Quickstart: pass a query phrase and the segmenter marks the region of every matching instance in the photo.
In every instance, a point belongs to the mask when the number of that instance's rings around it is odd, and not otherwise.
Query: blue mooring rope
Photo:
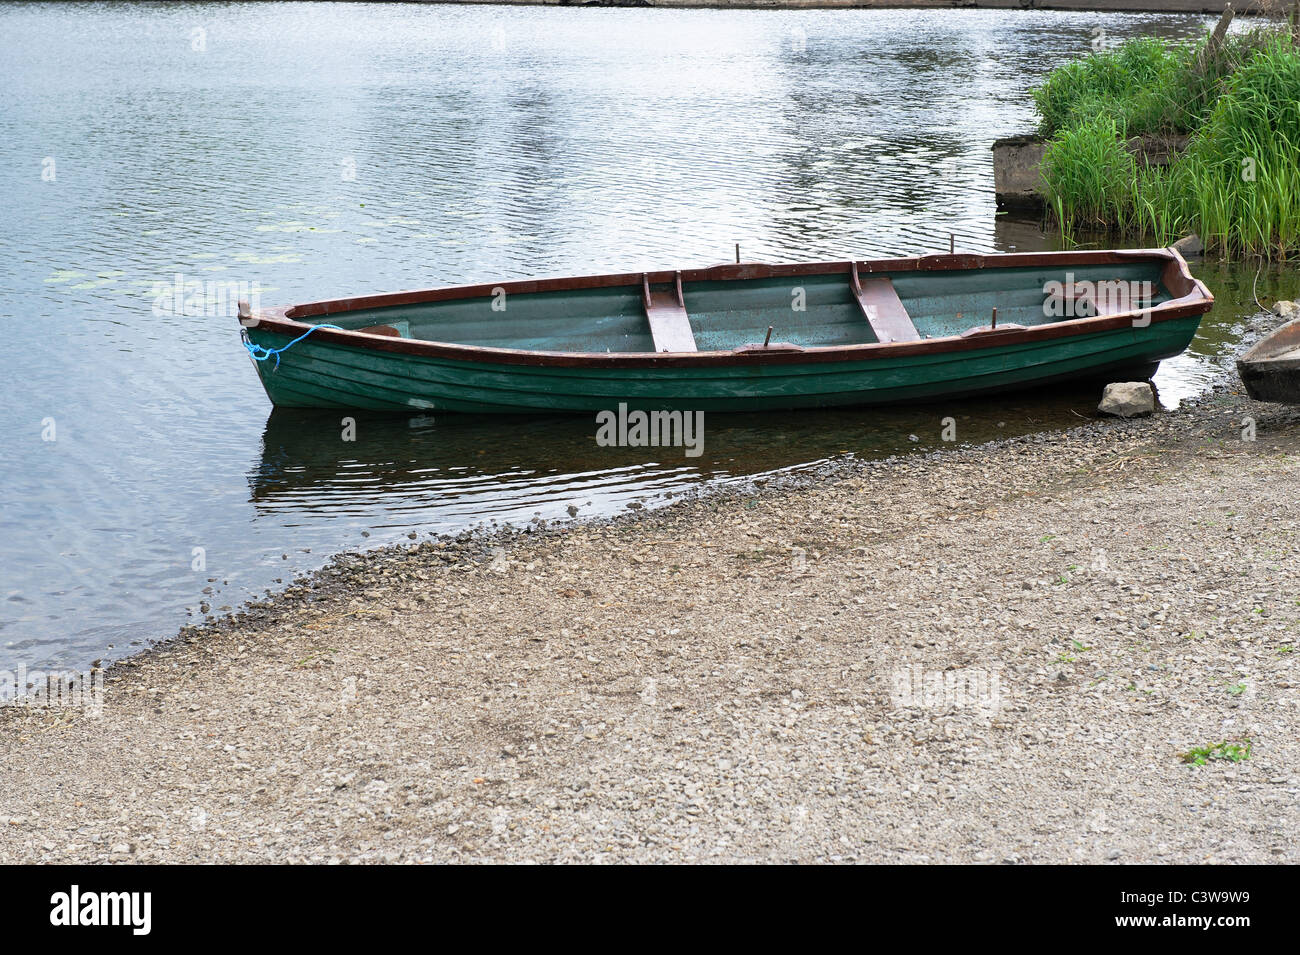
[[[313,325],[302,335],[279,348],[269,349],[248,340],[246,334],[243,343],[253,360],[258,361],[264,361],[275,355],[275,366],[277,370],[280,362],[280,354],[299,342],[306,338],[316,330],[324,328],[340,330],[345,330],[339,326],[331,324]]]

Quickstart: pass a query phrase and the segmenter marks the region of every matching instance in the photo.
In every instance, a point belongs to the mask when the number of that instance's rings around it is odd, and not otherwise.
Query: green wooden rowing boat
[[[929,256],[889,260],[781,265],[738,264],[699,269],[480,284],[252,310],[241,304],[239,321],[267,393],[275,406],[471,412],[591,412],[616,408],[738,411],[911,401],[1006,390],[1080,377],[1149,375],[1159,361],[1183,352],[1214,299],[1174,249],[1097,252]]]

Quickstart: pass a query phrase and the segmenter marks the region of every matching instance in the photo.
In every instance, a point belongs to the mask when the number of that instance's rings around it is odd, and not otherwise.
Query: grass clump
[[[1033,92],[1035,104],[1042,118],[1039,129],[1041,136],[1050,137],[1103,115],[1109,115],[1125,128],[1158,128],[1169,105],[1159,93],[1171,87],[1182,62],[1183,52],[1157,39],[1130,40],[1114,51],[1094,53],[1080,60],[1064,65],[1051,73],[1045,83]]]
[[[1075,126],[1062,130],[1047,148],[1041,168],[1049,187],[1049,196],[1063,228],[1069,231],[1077,227],[1120,228],[1127,221],[1132,182],[1137,174],[1134,156],[1126,147],[1122,129],[1111,116],[1099,116]]]
[[[1250,739],[1238,741],[1226,741],[1207,746],[1195,747],[1181,756],[1182,762],[1202,767],[1213,761],[1225,761],[1235,763],[1241,762],[1250,758],[1252,749],[1252,743]]]
[[[1224,248],[1287,255],[1300,248],[1300,52],[1280,41],[1272,51],[1263,51],[1231,75],[1207,119],[1185,153],[1169,170],[1183,216],[1196,222],[1205,241]]]
[[[1207,247],[1228,255],[1243,253],[1285,258],[1300,252],[1300,53],[1287,30],[1257,29],[1225,37],[1221,43],[1168,44],[1152,39],[1131,41],[1113,51],[1096,53],[1055,70],[1033,95],[1042,119],[1039,130],[1049,140],[1041,169],[1050,210],[1067,236],[1077,229],[1108,229],[1165,244],[1190,231],[1200,234]],[[1137,161],[1130,143],[1137,136],[1171,136],[1190,135],[1187,148],[1166,167]]]

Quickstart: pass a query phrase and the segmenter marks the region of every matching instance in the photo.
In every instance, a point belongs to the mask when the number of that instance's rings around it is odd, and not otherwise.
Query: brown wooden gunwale
[[[713,367],[841,362],[965,351],[1095,333],[1130,326],[1143,309],[1109,315],[1065,320],[1037,326],[988,330],[917,341],[766,349],[744,346],[735,350],[676,353],[635,352],[601,353],[530,351],[392,337],[347,330],[317,329],[311,340],[378,351],[483,364],[607,368]],[[1077,252],[949,254],[855,262],[860,272],[936,271],[1037,266],[1120,264],[1139,257],[1166,260],[1161,281],[1175,298],[1149,310],[1151,324],[1206,313],[1214,302],[1206,286],[1192,276],[1184,259],[1174,248]],[[639,287],[646,275],[652,283],[674,281],[679,270],[508,281],[405,291],[256,310],[249,324],[295,338],[307,331],[312,324],[298,319],[327,319],[329,315],[367,309],[460,299],[514,294],[625,286]],[[723,281],[843,273],[848,281],[854,261],[788,264],[742,263],[680,270],[682,281]]]
[[[1260,365],[1281,360],[1294,362],[1296,357],[1287,358],[1288,355],[1295,356],[1300,349],[1300,320],[1293,320],[1275,329],[1254,345],[1237,359],[1237,365]]]

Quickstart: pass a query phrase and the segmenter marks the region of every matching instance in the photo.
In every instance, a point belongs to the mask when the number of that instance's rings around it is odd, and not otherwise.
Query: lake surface
[[[597,448],[589,420],[360,419],[356,442],[339,442],[334,419],[271,412],[229,314],[189,314],[166,307],[176,282],[256,282],[264,305],[477,280],[704,265],[732,259],[737,241],[746,261],[858,258],[946,250],[950,231],[963,251],[1052,248],[1035,224],[995,217],[990,142],[1033,126],[1027,90],[1056,62],[1088,52],[1092,40],[1146,34],[1186,37],[1208,21],[1190,16],[1019,11],[743,11],[226,3],[0,6],[0,189],[7,220],[1,235],[0,441],[0,665],[84,667],[171,636],[181,624],[275,588],[339,551],[483,525],[603,515],[708,482],[809,465],[838,454],[875,455],[938,445],[940,412],[863,410],[709,419],[703,456]],[[1208,267],[1200,271],[1220,300],[1191,352],[1165,365],[1157,382],[1167,403],[1198,392],[1250,305],[1254,269]],[[959,441],[1072,426],[1096,404],[1095,392],[1059,390],[962,405]],[[1259,278],[1260,297],[1296,292],[1269,272]]]

